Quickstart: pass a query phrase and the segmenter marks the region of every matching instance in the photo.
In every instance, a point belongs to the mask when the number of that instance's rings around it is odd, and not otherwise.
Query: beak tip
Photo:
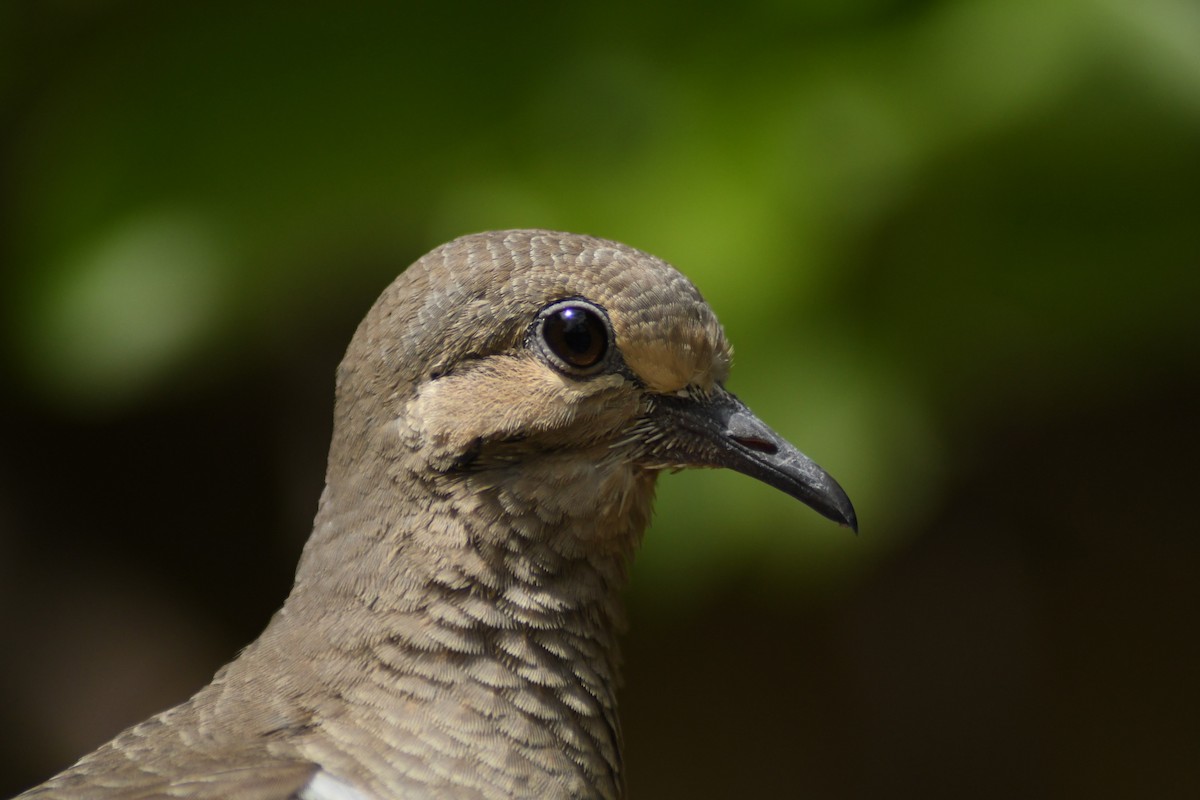
[[[834,495],[830,504],[824,511],[827,517],[838,524],[849,529],[857,536],[859,532],[858,520],[855,510],[848,497],[839,489]]]

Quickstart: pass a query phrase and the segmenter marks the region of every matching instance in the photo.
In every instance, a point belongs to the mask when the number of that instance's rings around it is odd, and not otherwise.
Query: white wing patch
[[[331,775],[323,770],[318,770],[296,796],[300,800],[374,800],[371,796],[360,791],[349,784]]]

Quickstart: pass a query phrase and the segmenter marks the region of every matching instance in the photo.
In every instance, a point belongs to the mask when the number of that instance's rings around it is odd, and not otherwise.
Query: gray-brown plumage
[[[324,493],[291,593],[262,635],[189,701],[127,731],[23,798],[160,798],[613,798],[622,795],[621,736],[616,707],[619,592],[649,516],[655,479],[664,468],[724,465],[763,479],[845,525],[856,525],[850,502],[831,478],[765,426],[723,388],[730,364],[730,348],[714,315],[688,280],[661,260],[620,244],[584,236],[540,231],[508,231],[462,237],[422,257],[386,290],[362,322],[338,371],[334,430]]]

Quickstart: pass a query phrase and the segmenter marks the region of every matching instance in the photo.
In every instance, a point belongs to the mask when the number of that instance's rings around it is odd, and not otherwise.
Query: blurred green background
[[[156,3],[145,0],[19,0],[0,5],[0,331],[3,343],[0,477],[0,795],[39,781],[130,723],[184,698],[259,630],[285,594],[321,488],[335,365],[358,320],[395,273],[433,246],[465,232],[508,227],[549,227],[615,238],[664,257],[691,276],[718,312],[738,352],[731,389],[840,480],[857,505],[863,532],[857,539],[780,494],[731,472],[668,475],[631,590],[624,711],[630,790],[635,797],[1194,797],[1200,789],[1200,539],[1192,515],[1200,424],[1200,6],[1193,0],[875,0],[669,4]]]

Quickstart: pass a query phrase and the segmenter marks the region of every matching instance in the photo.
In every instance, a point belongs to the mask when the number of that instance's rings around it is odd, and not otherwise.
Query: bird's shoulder
[[[198,800],[233,798],[240,800],[368,800],[368,796],[328,774],[319,765],[304,758],[276,755],[261,747],[215,747],[192,729],[165,724],[162,714],[128,730],[53,778],[21,795],[17,800],[65,800],[86,797],[98,800],[170,800],[177,797]]]
[[[216,800],[220,798],[237,798],[241,800],[366,800],[366,796],[355,792],[349,786],[341,794],[333,793],[328,777],[317,780],[324,774],[317,765],[301,761],[280,761],[270,760],[232,765],[188,765],[187,773],[164,774],[146,769],[107,769],[105,763],[90,759],[21,795],[16,800],[71,800],[82,797],[104,800],[108,798],[126,800],[170,800],[174,798],[187,798],[191,800]]]

